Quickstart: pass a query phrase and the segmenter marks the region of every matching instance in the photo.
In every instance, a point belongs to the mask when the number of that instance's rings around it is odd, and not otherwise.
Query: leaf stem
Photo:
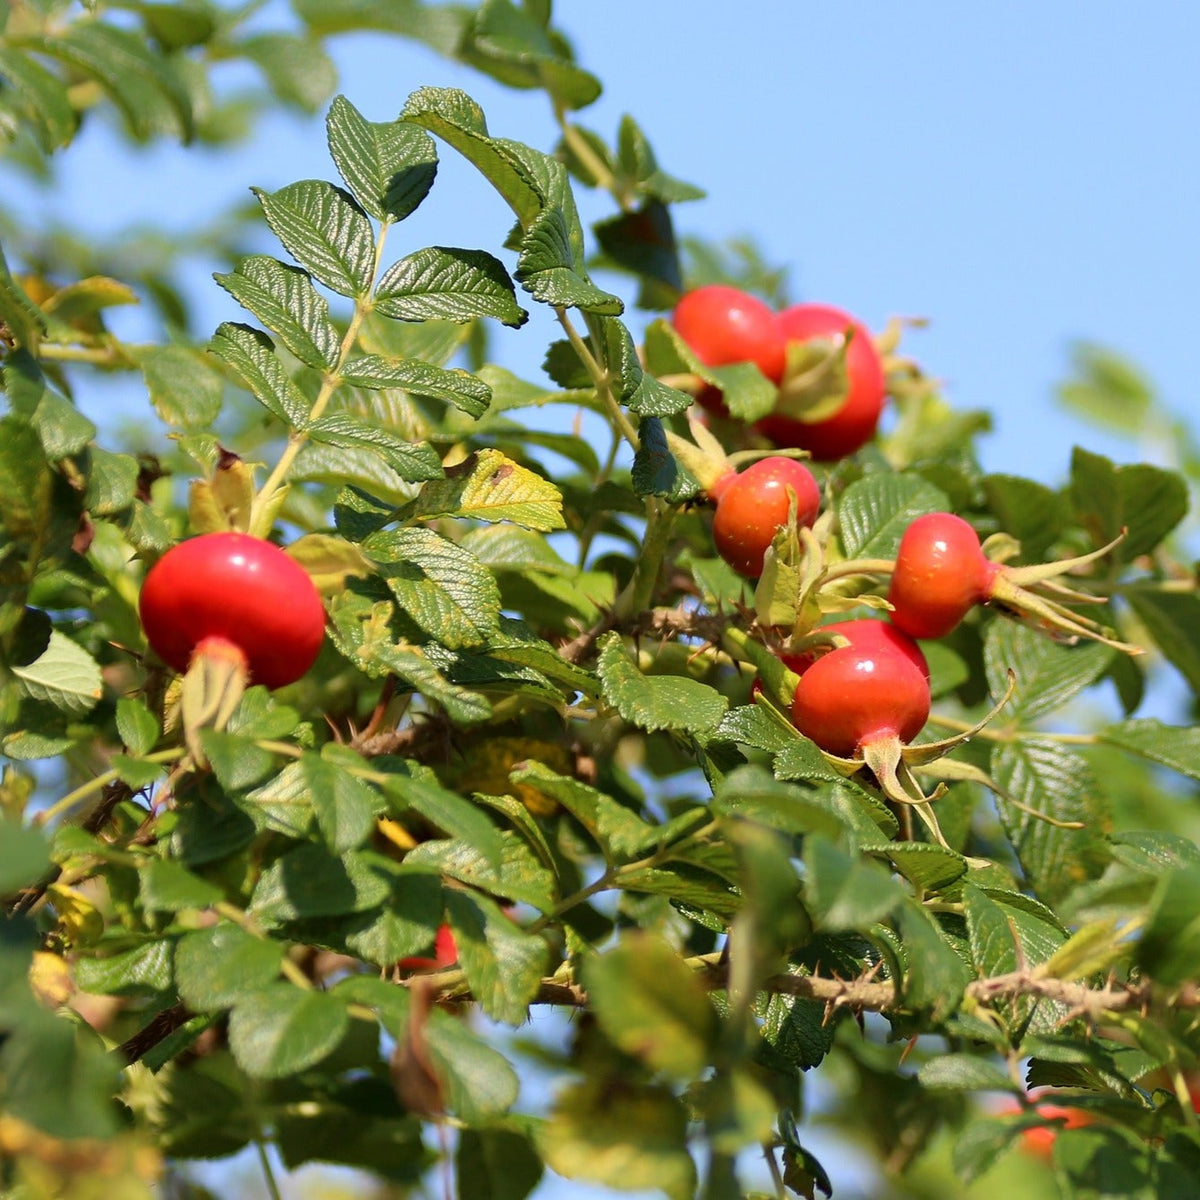
[[[280,1190],[271,1165],[265,1141],[260,1133],[255,1139],[255,1145],[261,1170],[263,1174],[270,1200],[283,1200]]]
[[[45,825],[102,789],[119,778],[119,771],[114,768],[100,774],[61,798],[34,818],[34,824],[40,827]],[[178,760],[187,753],[184,747],[174,747],[143,756],[139,761],[145,762],[164,763]]]
[[[570,343],[588,372],[611,421],[636,453],[640,450],[640,437],[612,391],[612,378],[606,366],[601,364],[572,322],[565,308],[555,307],[556,316]]]

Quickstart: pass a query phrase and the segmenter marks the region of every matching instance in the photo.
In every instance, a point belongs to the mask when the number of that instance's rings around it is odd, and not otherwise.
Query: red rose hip
[[[799,526],[811,526],[818,515],[821,497],[815,478],[804,464],[796,460],[777,456],[759,460],[735,476],[723,478],[719,487],[713,523],[714,542],[721,557],[741,575],[756,579],[762,572],[765,554],[776,533],[788,523],[789,493],[794,493],[796,500],[796,519]]]
[[[832,306],[816,304],[804,304],[786,310],[776,319],[785,342],[844,338],[848,331],[854,331],[845,354],[847,389],[845,402],[830,416],[811,422],[777,411],[759,421],[755,427],[777,446],[806,449],[819,461],[834,461],[853,453],[867,443],[874,435],[886,396],[886,381],[882,361],[867,329],[850,315]]]
[[[324,607],[309,574],[275,544],[240,532],[217,532],[189,539],[172,548],[148,571],[139,600],[141,622],[149,644],[167,664],[180,673],[187,671],[197,645],[207,641],[234,647],[243,656],[250,681],[277,689],[304,676],[317,657],[324,635]]]

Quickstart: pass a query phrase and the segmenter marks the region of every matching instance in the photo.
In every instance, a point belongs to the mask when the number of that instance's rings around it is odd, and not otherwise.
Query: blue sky
[[[1089,338],[1124,352],[1145,370],[1175,412],[1195,414],[1197,282],[1200,278],[1200,156],[1194,130],[1200,113],[1200,5],[1184,0],[1134,6],[1110,0],[978,4],[912,0],[903,4],[807,4],[799,0],[570,2],[558,4],[557,21],[607,90],[580,120],[611,137],[622,112],[631,112],[649,135],[664,169],[707,188],[709,199],[677,209],[678,230],[717,239],[751,233],[771,262],[788,265],[794,298],[837,303],[878,329],[892,314],[929,318],[906,344],[957,406],[992,410],[997,431],[980,443],[985,466],[1060,483],[1075,440],[1125,461],[1143,458],[1170,463],[1171,447],[1131,443],[1084,428],[1054,407],[1052,386],[1066,374],[1070,341]],[[331,177],[321,120],[284,116],[266,121],[250,146],[221,158],[167,146],[131,154],[98,123],[62,159],[61,187],[41,195],[0,167],[0,188],[39,221],[57,215],[104,235],[150,218],[181,231],[258,185],[270,189],[307,176]],[[372,120],[390,119],[412,89],[425,84],[463,86],[483,104],[493,132],[549,148],[556,137],[544,97],[511,92],[399,39],[353,36],[331,43],[345,95]],[[501,202],[447,149],[434,195],[391,241],[396,254],[436,241],[498,249],[511,219]],[[533,379],[552,332],[544,319],[495,339],[498,358]],[[198,261],[189,275],[207,328],[240,312],[207,275],[230,264]],[[102,393],[133,405],[141,398],[121,382]],[[583,205],[596,218],[609,211],[602,198]],[[836,1183],[847,1183],[846,1164],[830,1160]],[[265,17],[286,19],[286,9],[272,3]],[[137,314],[120,315],[140,337]]]

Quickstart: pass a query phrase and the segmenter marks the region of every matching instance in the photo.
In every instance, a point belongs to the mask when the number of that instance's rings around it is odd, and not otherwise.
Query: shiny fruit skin
[[[138,601],[142,627],[151,646],[167,664],[180,673],[186,671],[197,643],[209,638],[222,639],[239,648],[246,658],[250,681],[275,689],[296,681],[313,665],[323,641],[325,614],[321,599],[308,573],[279,547],[267,541],[240,532],[216,532],[189,539],[170,549],[148,572]]]
[[[951,632],[975,605],[987,600],[998,566],[984,558],[977,533],[964,519],[949,513],[930,513],[917,518],[905,530],[898,549],[887,598],[892,605],[891,622],[914,638],[940,638]]]
[[[921,672],[925,679],[929,680],[929,667],[923,652],[912,638],[884,619],[868,618],[832,622],[817,628],[813,632],[836,634],[846,638],[851,647],[867,650],[880,649],[895,651],[903,655]],[[811,650],[803,654],[781,656],[781,661],[792,670],[801,675],[821,657],[838,647]]]
[[[778,447],[809,449],[815,461],[832,462],[853,453],[874,437],[886,395],[886,382],[882,361],[865,326],[843,311],[828,305],[804,304],[786,310],[778,315],[777,322],[785,343],[844,335],[848,327],[855,331],[846,353],[848,389],[845,402],[837,412],[821,421],[806,423],[781,414],[771,414],[759,421],[755,427]]]
[[[797,521],[800,526],[811,526],[819,513],[821,496],[815,478],[804,464],[794,459],[771,457],[757,461],[724,484],[717,501],[713,523],[713,539],[719,554],[737,572],[748,578],[757,578],[762,572],[765,553],[777,532],[787,524],[789,509],[789,490],[795,493],[797,504]]]
[[[778,384],[785,366],[785,344],[774,312],[761,300],[739,289],[725,285],[706,285],[685,294],[673,311],[672,324],[680,336],[703,364],[715,367],[744,362],[754,363],[768,379]],[[696,400],[708,410],[722,415],[726,412],[719,389],[705,385]]]
[[[921,732],[930,712],[930,684],[917,665],[902,653],[882,645],[869,648],[851,645],[825,653],[804,672],[796,689],[792,709],[792,723],[824,751],[843,758],[853,758],[865,745],[894,736],[907,745]]]

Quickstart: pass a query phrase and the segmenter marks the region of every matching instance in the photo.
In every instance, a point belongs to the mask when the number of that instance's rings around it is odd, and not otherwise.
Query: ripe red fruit
[[[919,646],[907,635],[885,620],[874,617],[834,622],[818,627],[813,633],[831,633],[846,638],[850,646],[865,650],[882,649],[900,652],[929,679],[929,668],[924,655]],[[816,647],[802,654],[781,656],[781,661],[792,670],[801,675],[820,658],[838,647]]]
[[[848,387],[845,402],[833,415],[813,422],[805,422],[780,412],[772,413],[758,422],[756,428],[777,446],[808,449],[816,461],[834,461],[853,453],[871,439],[877,426],[886,394],[886,382],[881,358],[867,329],[850,315],[832,306],[805,303],[778,314],[777,322],[785,342],[844,337],[848,329],[854,331],[846,352],[845,367]]]
[[[787,524],[789,509],[789,492],[795,494],[798,526],[812,526],[820,509],[820,490],[811,472],[798,460],[771,456],[757,461],[732,478],[722,479],[713,522],[713,537],[719,555],[739,573],[749,578],[757,578],[762,572],[765,553],[777,532]]]
[[[243,658],[251,681],[274,689],[298,680],[314,663],[324,635],[324,607],[309,574],[275,544],[240,532],[217,532],[191,538],[170,549],[148,572],[138,601],[142,625],[150,645],[166,663],[179,672],[186,671],[198,644],[209,641],[235,648]]]
[[[416,970],[431,970],[450,966],[457,962],[458,954],[453,932],[448,924],[444,923],[438,929],[434,943],[434,956],[412,956],[401,959],[398,964],[401,969]]]
[[[828,651],[806,669],[797,687],[792,706],[792,723],[824,751],[845,758],[853,758],[870,744],[892,740],[907,744],[919,734],[929,715],[931,699],[928,678],[912,658],[880,640],[877,646],[852,645]]]
[[[1023,1131],[1021,1136],[1024,1149],[1033,1156],[1047,1161],[1051,1160],[1054,1143],[1061,1129],[1071,1129],[1083,1127],[1093,1123],[1094,1119],[1087,1110],[1050,1104],[1038,1104],[1036,1108],[1037,1113],[1046,1120],[1060,1122],[1055,1124],[1032,1127]],[[1024,1111],[1016,1106],[1015,1111]]]
[[[949,513],[930,513],[917,518],[909,525],[901,539],[887,597],[893,608],[891,619],[893,624],[913,637],[938,638],[951,632],[975,604],[984,602],[990,597],[993,584],[1000,567],[983,556],[978,535],[964,519]]]
[[[782,376],[785,364],[785,345],[774,313],[763,301],[734,287],[723,285],[705,285],[684,295],[674,310],[672,323],[680,336],[702,363],[713,367],[745,362],[754,363],[772,381],[778,383]],[[715,413],[726,413],[720,390],[707,385],[696,398],[699,404]]]

